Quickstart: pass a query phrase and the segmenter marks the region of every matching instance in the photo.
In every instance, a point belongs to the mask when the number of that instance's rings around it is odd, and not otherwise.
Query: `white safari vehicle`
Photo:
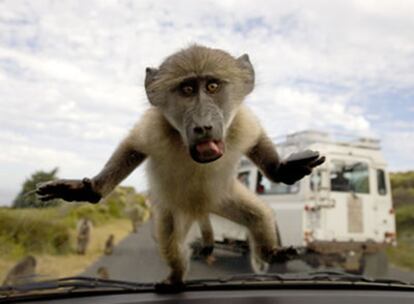
[[[292,153],[309,149],[318,151],[327,158],[325,163],[313,170],[312,175],[304,178],[292,186],[272,183],[247,159],[242,159],[238,172],[238,178],[270,205],[274,212],[281,244],[282,247],[292,246],[301,250],[300,258],[312,267],[332,267],[339,266],[347,271],[377,276],[385,275],[387,271],[387,261],[384,251],[385,247],[396,243],[395,219],[391,196],[390,184],[385,161],[380,150],[379,140],[368,138],[360,138],[344,140],[333,140],[327,133],[312,131],[306,131],[288,135],[284,141],[277,143],[277,149],[282,158]],[[248,236],[245,228],[212,214],[211,219],[215,237],[216,246],[234,250],[246,250]],[[251,263],[254,271],[259,272],[268,271],[261,268],[252,258]]]

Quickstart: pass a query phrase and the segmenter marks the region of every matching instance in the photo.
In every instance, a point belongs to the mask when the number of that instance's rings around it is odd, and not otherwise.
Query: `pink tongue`
[[[204,142],[197,145],[196,148],[199,153],[203,155],[214,155],[221,154],[221,152],[219,148],[215,142],[213,141],[206,141],[208,142]]]

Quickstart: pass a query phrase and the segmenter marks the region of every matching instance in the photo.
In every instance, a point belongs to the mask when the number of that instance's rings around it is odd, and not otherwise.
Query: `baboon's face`
[[[200,163],[206,163],[219,159],[225,152],[225,138],[227,129],[230,125],[235,114],[244,98],[252,89],[253,70],[247,56],[236,59],[221,51],[198,47],[192,47],[168,58],[161,66],[159,70],[153,69],[147,69],[146,86],[147,93],[151,103],[160,108],[166,118],[181,135],[183,142],[188,148],[193,160]],[[154,82],[159,82],[165,76],[165,82],[171,81],[170,85],[164,86],[160,85],[150,86]],[[170,73],[178,68],[177,78],[170,80],[165,74]],[[247,72],[251,74],[248,83],[242,74]],[[190,63],[180,62],[187,59]],[[179,61],[178,65],[175,61]]]

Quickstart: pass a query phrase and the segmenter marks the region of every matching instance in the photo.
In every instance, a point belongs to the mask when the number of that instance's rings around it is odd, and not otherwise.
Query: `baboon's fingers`
[[[36,193],[39,195],[44,195],[50,193],[50,189],[51,191],[55,186],[54,182],[45,182],[47,183],[42,183],[37,185]]]
[[[306,150],[300,152],[291,154],[286,160],[286,163],[290,165],[299,166],[305,165],[318,159],[319,157],[319,152],[310,150]]]
[[[321,157],[315,160],[308,164],[309,167],[312,168],[316,167],[324,163],[326,159],[326,157],[325,156],[321,156]]]

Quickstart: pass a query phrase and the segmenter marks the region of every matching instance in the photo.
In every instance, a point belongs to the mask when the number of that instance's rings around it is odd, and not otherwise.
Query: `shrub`
[[[61,254],[67,252],[70,248],[70,231],[66,224],[55,217],[53,219],[51,216],[54,212],[35,212],[35,210],[28,212],[18,211],[14,209],[8,210],[0,210],[0,236],[3,242],[1,247],[5,254],[14,255],[18,255],[25,252],[36,253],[46,253]]]

